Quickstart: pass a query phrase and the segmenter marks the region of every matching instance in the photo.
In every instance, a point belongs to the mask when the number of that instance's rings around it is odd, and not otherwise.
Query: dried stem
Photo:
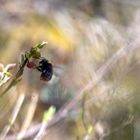
[[[14,123],[16,119],[22,105],[25,97],[25,94],[21,93],[23,94],[20,94],[17,101],[14,109],[12,113],[11,117],[9,121],[9,124],[6,126],[5,127],[0,135],[0,139],[3,140],[4,140],[9,131]]]
[[[19,133],[17,137],[17,140],[21,140],[24,136],[26,132],[26,131],[30,125],[32,121],[34,115],[38,100],[38,94],[37,93],[33,93],[31,97],[31,99],[28,109],[27,113],[25,117],[25,121],[24,119],[23,124]]]

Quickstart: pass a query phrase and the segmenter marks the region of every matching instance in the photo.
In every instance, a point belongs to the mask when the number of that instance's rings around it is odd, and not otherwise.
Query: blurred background
[[[20,63],[21,54],[30,49],[34,45],[43,41],[47,41],[48,45],[41,50],[42,56],[50,60],[54,67],[54,74],[51,82],[42,82],[39,77],[39,73],[26,68],[24,72],[22,81],[10,90],[7,95],[1,99],[0,116],[0,127],[1,133],[8,122],[10,116],[19,96],[24,93],[25,98],[19,113],[13,125],[7,135],[4,139],[12,139],[12,135],[17,134],[22,128],[28,110],[32,102],[32,97],[35,93],[37,100],[34,114],[28,127],[34,128],[42,119],[44,111],[52,105],[59,111],[64,104],[73,99],[79,94],[79,90],[83,89],[92,81],[90,90],[81,95],[76,105],[72,107],[69,115],[63,120],[48,130],[49,132],[41,139],[48,140],[50,139],[55,140],[140,140],[140,96],[139,98],[140,90],[140,40],[140,0],[134,0],[61,0],[0,0],[0,63],[6,65],[10,63]],[[118,50],[126,47],[123,52],[115,56],[112,63],[107,70],[101,69],[112,57]],[[92,134],[88,135],[87,129],[90,125],[94,128]],[[34,134],[27,138],[27,140],[34,139]],[[94,86],[100,77],[101,75],[101,80]]]

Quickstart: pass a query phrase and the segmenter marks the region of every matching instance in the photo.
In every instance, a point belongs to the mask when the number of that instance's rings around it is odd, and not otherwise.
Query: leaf
[[[93,131],[93,127],[90,125],[88,128],[88,134],[91,134]]]
[[[51,106],[48,110],[44,112],[43,118],[43,122],[47,122],[46,123],[52,119],[56,111],[56,108],[53,106]]]
[[[40,49],[41,49],[47,44],[49,43],[45,42],[42,42],[42,43],[37,45],[37,46],[34,47]]]

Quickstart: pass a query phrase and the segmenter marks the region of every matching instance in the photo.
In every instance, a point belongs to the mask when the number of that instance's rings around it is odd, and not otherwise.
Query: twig
[[[21,93],[23,94],[20,94],[17,101],[14,109],[12,113],[11,118],[9,121],[9,124],[6,126],[5,127],[0,135],[0,140],[4,140],[6,136],[11,128],[11,127],[14,123],[16,119],[21,107],[25,97],[25,94]]]
[[[28,109],[27,113],[25,117],[25,121],[24,119],[23,124],[19,133],[17,137],[17,140],[21,140],[24,136],[26,132],[26,131],[30,125],[32,121],[34,115],[38,100],[38,94],[37,93],[33,93],[31,97],[31,99]]]
[[[53,117],[56,110],[56,108],[52,106],[48,109],[48,110],[44,112],[44,114],[42,122],[41,127],[39,131],[35,137],[34,140],[41,140],[43,137],[45,133],[46,124],[47,126],[49,122]]]

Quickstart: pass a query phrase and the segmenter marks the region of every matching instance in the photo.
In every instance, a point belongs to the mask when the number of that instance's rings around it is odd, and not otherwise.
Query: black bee
[[[41,73],[41,77],[40,75],[41,80],[48,81],[50,81],[52,77],[53,73],[53,67],[51,63],[46,59],[45,58],[41,58],[40,63],[39,61],[39,66],[36,67],[38,71],[39,70]]]

